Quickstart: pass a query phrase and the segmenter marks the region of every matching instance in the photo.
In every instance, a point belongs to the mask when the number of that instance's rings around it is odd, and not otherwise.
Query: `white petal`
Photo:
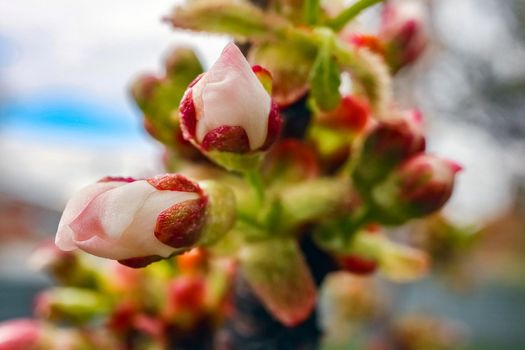
[[[105,235],[117,240],[132,222],[136,214],[144,204],[149,195],[158,190],[146,181],[142,180],[125,184],[125,185],[106,192],[97,197],[90,205],[91,209],[96,210],[98,216]]]
[[[154,232],[158,215],[163,211],[176,204],[187,200],[198,199],[199,195],[195,193],[172,191],[157,191],[148,197],[145,203],[137,213],[132,223],[122,235],[119,241],[125,243],[125,245],[141,251],[141,256],[152,255],[159,255],[165,257],[169,256],[175,249],[162,243],[155,237]]]
[[[82,250],[90,254],[104,258],[118,260],[146,256],[140,249],[132,248],[118,242],[118,240],[113,240],[106,237],[93,236],[90,239],[82,241],[75,241],[75,244]]]
[[[263,145],[267,137],[268,119],[271,106],[271,98],[253,72],[250,65],[235,44],[230,43],[224,49],[219,59],[192,89],[193,100],[197,111],[196,139],[201,142],[209,131],[221,126],[240,126],[245,129],[252,150],[259,148]]]
[[[82,189],[73,196],[67,203],[59,223],[57,232],[56,234],[55,243],[61,250],[72,250],[76,248],[76,246],[73,241],[73,232],[68,226],[88,205],[91,201],[104,192],[122,185],[124,183],[118,182],[104,182],[102,183],[96,183],[88,186]]]

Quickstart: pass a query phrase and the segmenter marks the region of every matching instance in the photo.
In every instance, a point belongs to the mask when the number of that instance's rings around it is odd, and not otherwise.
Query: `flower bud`
[[[41,292],[37,297],[35,303],[34,311],[37,317],[47,320],[56,321],[67,321],[79,323],[87,322],[106,313],[109,308],[109,300],[102,294],[86,289],[67,287],[57,287]]]
[[[403,161],[416,154],[424,151],[426,142],[424,136],[421,123],[421,113],[417,110],[412,110],[394,118],[380,121],[373,127],[366,137],[363,145],[359,162],[357,164],[353,174],[353,178],[359,189],[367,190],[388,176],[389,172],[395,167]]]
[[[168,174],[137,181],[131,178],[106,178],[81,190],[68,202],[59,224],[55,242],[60,249],[68,251],[78,248],[96,256],[116,260],[125,265],[132,267],[143,267],[153,262],[190,249],[198,243],[219,237],[227,231],[233,223],[234,201],[230,200],[232,196],[229,189],[218,185],[212,186],[213,196],[205,191],[197,184],[178,174]],[[226,204],[218,209],[210,205],[211,201]],[[224,200],[217,196],[225,196]]]
[[[424,26],[424,10],[421,3],[414,1],[397,1],[386,4],[383,11],[381,27],[379,37],[384,41],[386,60],[394,73],[404,66],[413,62],[422,54],[427,44],[427,39]]]
[[[208,72],[198,77],[188,88],[180,104],[181,124],[184,138],[190,141],[206,155],[215,162],[231,170],[242,170],[243,166],[250,167],[250,155],[268,149],[276,139],[280,131],[282,120],[277,107],[273,104],[269,92],[264,88],[268,83],[269,76],[266,71],[258,67],[252,69],[238,48],[231,42],[223,51],[219,59]],[[259,74],[262,81],[257,78]]]
[[[185,81],[192,81],[194,77],[201,73],[203,68],[195,52],[191,48],[181,47],[177,47],[167,54],[165,61],[166,77],[172,78],[176,81],[182,80]]]
[[[178,107],[186,87],[203,69],[194,51],[188,48],[178,47],[169,52],[165,61],[165,74],[160,75],[144,74],[136,78],[130,88],[130,92],[137,105],[143,113],[143,121],[145,130],[153,137],[168,147],[169,152],[176,158],[189,159],[198,159],[203,157],[188,141],[183,139],[179,121]]]
[[[165,317],[175,322],[180,326],[185,327],[191,327],[195,323],[205,310],[205,298],[206,286],[204,276],[193,275],[191,276],[181,276],[175,279],[168,285],[167,300],[165,308]]]
[[[342,267],[351,272],[357,274],[368,274],[377,269],[388,279],[400,282],[410,281],[422,277],[427,273],[429,265],[429,256],[423,251],[390,241],[385,235],[375,232],[371,232],[369,229],[365,231],[360,231],[348,242],[338,239],[337,236],[329,237],[318,236],[318,243],[326,249],[344,258],[340,260]]]
[[[320,124],[333,128],[358,133],[363,131],[369,122],[370,112],[370,108],[365,100],[356,96],[348,95],[341,99],[341,101],[338,107],[332,111],[321,114],[319,120]]]
[[[143,109],[150,103],[154,96],[155,89],[158,87],[162,80],[153,75],[149,74],[143,74],[135,79],[133,83],[130,88],[131,94],[138,106]]]
[[[0,350],[27,350],[38,349],[40,343],[42,338],[42,330],[37,321],[26,319],[16,319],[0,323]]]
[[[401,165],[386,181],[375,188],[372,194],[372,200],[381,222],[387,224],[395,224],[402,223],[409,219],[426,216],[440,209],[447,201],[452,193],[456,173],[461,170],[461,166],[450,161],[427,154],[422,154],[413,157]]]

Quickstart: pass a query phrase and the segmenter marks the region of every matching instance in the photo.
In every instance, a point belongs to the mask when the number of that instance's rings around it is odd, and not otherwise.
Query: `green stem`
[[[307,0],[304,2],[303,9],[303,16],[305,23],[309,24],[310,25],[316,25],[319,17],[320,7],[320,0]]]
[[[370,219],[370,209],[366,206],[362,206],[355,214],[347,218],[343,225],[343,231],[345,236],[345,240],[348,242],[351,238],[355,236],[355,233],[359,231]]]
[[[384,0],[360,0],[356,2],[356,3],[342,11],[338,16],[329,21],[328,25],[333,29],[337,31],[341,30],[348,22],[358,15],[367,8],[372,6],[383,1]]]
[[[251,170],[246,173],[246,176],[247,180],[252,187],[255,193],[257,199],[260,205],[264,204],[265,196],[264,185],[261,176],[260,172],[257,170]]]

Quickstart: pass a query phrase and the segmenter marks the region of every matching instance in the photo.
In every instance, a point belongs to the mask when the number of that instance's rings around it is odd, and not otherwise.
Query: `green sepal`
[[[295,240],[291,239],[274,239],[246,245],[241,249],[239,256],[241,272],[266,309],[271,312],[273,316],[286,326],[293,326],[305,320],[312,313],[316,300],[316,288],[310,272]]]
[[[240,40],[248,38],[253,39],[258,38],[265,39],[270,38],[281,30],[286,27],[287,22],[277,15],[266,13],[248,2],[228,0],[201,0],[191,2],[183,6],[175,8],[171,15],[166,18],[174,27],[191,30],[230,35]]]
[[[311,96],[319,108],[325,111],[331,110],[335,108],[339,105],[341,98],[339,87],[341,83],[341,72],[338,64],[332,52],[334,43],[333,33],[327,29],[319,29],[318,32],[322,38],[321,44],[311,71],[309,78],[311,92]]]
[[[212,150],[213,151],[204,151],[203,153],[211,160],[224,168],[229,171],[245,174],[249,172],[259,168],[261,162],[265,152],[260,152],[256,151],[254,152],[241,154],[237,153]]]
[[[206,209],[206,221],[198,245],[212,245],[222,238],[234,225],[236,218],[236,201],[233,191],[227,186],[215,181],[205,181],[198,183],[206,193],[208,197],[208,201]]]

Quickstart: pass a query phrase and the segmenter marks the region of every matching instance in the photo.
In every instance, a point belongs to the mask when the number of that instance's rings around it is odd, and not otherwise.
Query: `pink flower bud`
[[[421,113],[417,110],[412,110],[394,118],[380,121],[371,129],[364,142],[360,160],[353,174],[355,182],[362,188],[369,188],[388,176],[389,172],[403,161],[416,154],[425,151],[425,140],[421,120]]]
[[[153,97],[154,92],[161,82],[161,79],[153,75],[149,74],[144,74],[137,78],[131,87],[131,93],[133,97],[139,106],[142,106],[150,101]]]
[[[373,198],[383,215],[382,219],[387,223],[393,223],[402,222],[411,218],[422,217],[440,209],[448,200],[452,194],[456,172],[462,170],[460,166],[450,161],[427,154],[422,154],[413,157],[400,166],[389,178],[374,191]]]
[[[217,151],[243,154],[267,149],[276,139],[279,133],[282,121],[277,106],[272,103],[270,95],[267,89],[270,77],[268,72],[258,66],[252,69],[240,51],[234,44],[230,42],[223,51],[219,59],[208,72],[198,77],[188,88],[180,104],[181,124],[184,138],[190,141],[204,152],[215,150]]]
[[[41,328],[37,322],[29,319],[16,319],[0,323],[0,350],[26,350],[37,349],[39,343],[41,339]]]
[[[419,57],[424,50],[427,44],[427,39],[424,26],[424,10],[421,3],[413,2],[404,1],[406,2],[397,1],[385,5],[382,17],[381,29],[379,36],[384,41],[385,47],[385,53],[387,61],[394,72],[398,70],[404,66],[413,62]]]
[[[96,256],[116,260],[131,267],[141,267],[160,259],[190,248],[198,241],[205,221],[205,214],[208,198],[197,184],[178,174],[168,174],[139,181],[129,178],[106,178],[81,190],[68,203],[60,221],[55,242],[60,249],[68,251],[78,248]]]

